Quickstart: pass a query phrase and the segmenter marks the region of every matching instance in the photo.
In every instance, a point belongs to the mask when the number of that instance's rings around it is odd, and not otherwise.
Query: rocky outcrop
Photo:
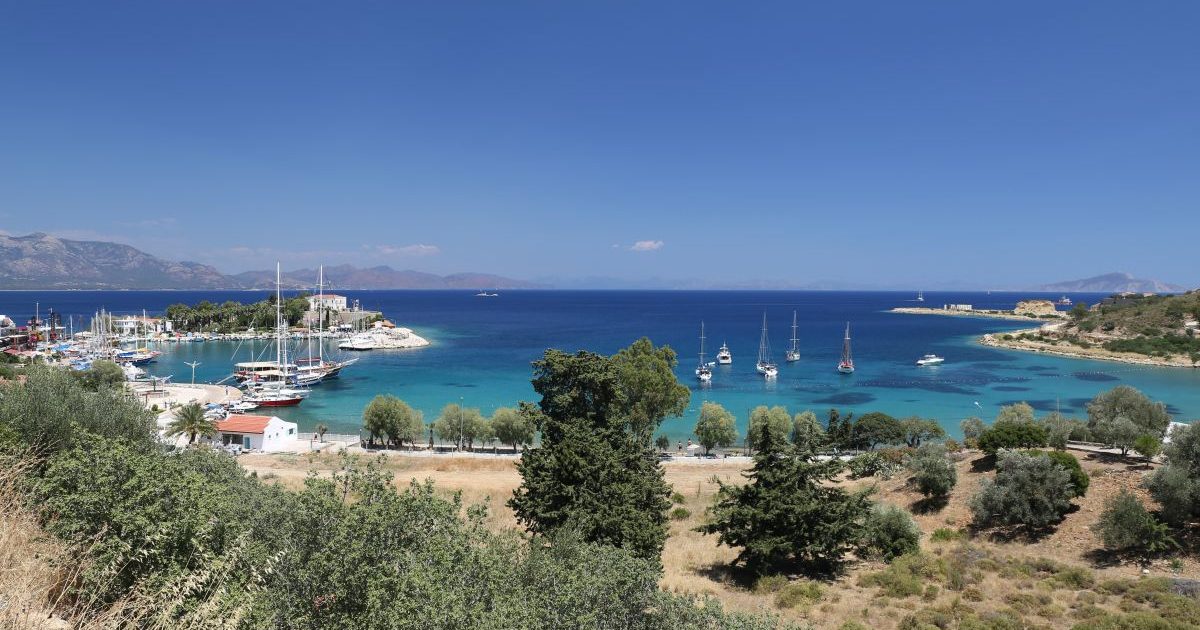
[[[1036,300],[1026,300],[1018,302],[1015,307],[1013,312],[1017,315],[1038,317],[1049,315],[1053,316],[1058,314],[1054,303],[1048,300]]]

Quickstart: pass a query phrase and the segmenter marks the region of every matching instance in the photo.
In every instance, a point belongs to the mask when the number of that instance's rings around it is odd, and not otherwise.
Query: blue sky
[[[347,262],[440,272],[489,271],[524,278],[665,278],[717,284],[747,282],[932,287],[953,283],[995,288],[1061,280],[1120,269],[1173,282],[1200,284],[1192,259],[1200,218],[1200,3],[1192,2],[471,2],[9,2],[0,10],[0,230],[119,240],[165,257],[210,263],[225,271]]]

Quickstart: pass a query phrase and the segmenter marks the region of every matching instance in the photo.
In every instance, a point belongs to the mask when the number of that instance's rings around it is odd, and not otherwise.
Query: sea
[[[475,297],[474,291],[338,291],[431,341],[430,347],[342,354],[330,340],[325,353],[359,358],[340,378],[319,385],[299,407],[271,411],[308,431],[322,422],[338,433],[358,432],[364,407],[377,394],[393,394],[421,411],[430,422],[447,403],[460,403],[489,414],[497,408],[538,399],[530,384],[531,366],[548,348],[613,353],[643,336],[678,352],[677,376],[692,392],[684,416],[666,419],[659,430],[673,441],[689,439],[701,404],[713,400],[734,413],[744,436],[749,411],[757,405],[783,405],[793,413],[811,409],[824,419],[831,409],[858,414],[877,410],[899,417],[914,415],[937,419],[951,436],[959,436],[959,422],[969,416],[993,419],[1001,406],[1025,400],[1042,414],[1057,410],[1070,416],[1086,417],[1086,403],[1098,393],[1120,384],[1132,385],[1165,404],[1176,420],[1186,422],[1200,416],[1200,370],[1153,367],[1060,357],[984,347],[975,341],[981,334],[1028,328],[1036,322],[891,313],[893,307],[972,303],[975,308],[1012,308],[1018,300],[1033,298],[1058,299],[1060,294],[926,292],[923,304],[908,292],[791,291],[626,291],[540,290],[500,291],[498,297]],[[161,313],[169,304],[261,300],[269,293],[250,291],[0,291],[0,312],[20,322],[53,308],[80,331],[100,307],[114,313]],[[195,362],[195,382],[219,382],[230,374],[233,363],[275,354],[269,342],[219,342],[160,344],[164,354],[147,370],[180,383],[193,380],[191,362]],[[703,321],[709,362],[723,342],[733,353],[733,365],[714,366],[711,384],[701,385],[695,377]],[[771,352],[780,369],[778,379],[768,382],[756,373],[755,363],[764,313],[767,318]],[[850,324],[856,372],[845,376],[836,371],[846,324]],[[782,357],[790,342],[793,311],[797,316],[800,361],[786,364]],[[918,368],[914,362],[927,352],[946,357],[944,365]],[[1072,294],[1071,299],[1094,304],[1103,294]],[[309,354],[304,341],[295,341],[292,353]]]

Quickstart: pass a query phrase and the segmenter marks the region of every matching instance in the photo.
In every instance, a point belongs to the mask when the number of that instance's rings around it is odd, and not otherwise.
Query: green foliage
[[[778,590],[775,600],[776,607],[783,609],[788,609],[812,604],[819,601],[822,596],[822,590],[819,583],[807,580],[800,580],[788,583]]]
[[[918,551],[921,532],[911,515],[906,511],[896,506],[876,504],[872,509],[866,520],[860,549],[868,556],[890,561],[897,557]]]
[[[881,453],[872,451],[860,454],[850,459],[847,463],[851,478],[856,479],[874,476],[889,478],[897,472],[899,466]]]
[[[211,438],[217,434],[216,424],[212,419],[205,417],[205,411],[199,404],[194,402],[176,409],[173,414],[173,419],[167,426],[166,435],[173,437],[184,435],[188,436],[188,445],[193,444],[197,437]]]
[[[1154,471],[1146,484],[1152,496],[1161,506],[1161,514],[1164,520],[1173,525],[1181,525],[1200,515],[1200,433],[1192,424],[1172,430],[1170,443],[1165,449],[1167,464]]]
[[[1163,438],[1171,420],[1164,404],[1160,402],[1153,402],[1141,392],[1130,386],[1120,385],[1095,397],[1087,406],[1089,420],[1088,426],[1101,440],[1116,443],[1113,439],[1104,436],[1110,431],[1133,434],[1128,439],[1129,446],[1138,435],[1147,434]],[[1135,427],[1131,430],[1121,431],[1122,419],[1126,420]]]
[[[1152,514],[1147,511],[1140,500],[1129,491],[1125,490],[1118,495],[1107,500],[1099,520],[1093,527],[1107,549],[1118,551],[1138,551],[1150,556],[1179,546],[1171,536],[1165,523],[1160,523]]]
[[[1092,437],[1085,422],[1077,419],[1067,417],[1058,412],[1051,412],[1037,422],[1046,429],[1048,440],[1048,445],[1059,450],[1065,449],[1067,441],[1071,440],[1080,441],[1090,441]]]
[[[943,439],[946,435],[945,431],[935,419],[928,419],[912,416],[899,421],[903,435],[903,442],[908,446],[914,448],[920,447],[924,441]]]
[[[496,439],[505,444],[511,445],[515,452],[520,447],[533,444],[535,434],[535,424],[533,418],[537,411],[525,404],[519,409],[504,407],[499,408],[494,411],[490,422],[491,429]]]
[[[37,452],[48,454],[71,446],[86,435],[105,437],[121,437],[148,448],[156,443],[156,427],[154,414],[146,409],[142,404],[119,388],[103,388],[91,392],[65,370],[37,365],[27,368],[27,380],[23,386],[14,382],[0,384],[0,424]]]
[[[605,543],[627,550],[641,558],[657,562],[665,541],[669,488],[651,446],[651,436],[666,414],[677,414],[685,410],[689,392],[674,379],[674,353],[668,348],[657,349],[644,338],[611,358],[588,352],[569,354],[550,349],[534,366],[533,389],[542,396],[535,421],[542,437],[541,447],[528,450],[517,465],[523,481],[509,502],[518,520],[534,534],[551,534],[562,530],[575,532],[583,541]]]
[[[108,360],[95,360],[89,369],[74,373],[79,379],[84,388],[94,392],[106,387],[119,387],[125,382],[124,370],[116,363]]]
[[[946,563],[942,560],[919,552],[895,558],[888,568],[882,571],[861,575],[858,581],[861,586],[870,587],[878,587],[882,593],[890,597],[902,598],[920,595],[924,590],[926,584],[943,576],[946,570]]]
[[[861,416],[853,425],[853,434],[855,443],[869,449],[873,449],[880,444],[895,444],[902,443],[905,438],[905,430],[900,421],[889,415],[879,412],[870,412]]]
[[[463,407],[456,403],[450,403],[443,407],[438,417],[433,423],[433,430],[439,439],[472,449],[476,441],[483,442],[491,437],[491,428],[478,408]]]
[[[659,434],[655,440],[655,445],[658,449],[662,451],[666,451],[670,449],[670,439],[664,434]]]
[[[975,448],[978,444],[978,440],[986,430],[987,426],[982,419],[975,417],[971,417],[965,419],[960,422],[960,429],[963,435],[965,444],[971,448]]]
[[[234,301],[227,301],[218,305],[204,300],[193,306],[178,303],[168,306],[165,312],[166,318],[171,321],[174,330],[180,332],[205,332],[228,333],[244,331],[249,328],[260,330],[270,330],[276,327],[275,295],[271,295],[267,299],[251,304],[244,304]],[[291,326],[300,324],[308,307],[307,293],[302,293],[295,297],[285,298],[281,309],[287,325]]]
[[[819,450],[825,445],[827,438],[825,431],[814,413],[810,410],[806,410],[795,415],[793,422],[792,442],[800,449],[815,452]]]
[[[994,526],[1019,525],[1031,530],[1039,530],[1061,521],[1071,505],[1071,499],[1075,494],[1070,475],[1064,468],[1047,457],[1009,451],[1000,453],[995,480],[982,480],[980,491],[970,502],[976,526]]]
[[[961,531],[950,528],[942,527],[934,530],[929,538],[933,542],[947,542],[956,541],[962,539],[963,535]]]
[[[761,447],[755,442],[763,435],[762,428],[766,427],[770,433],[772,438],[777,441],[789,439],[793,429],[792,419],[790,414],[784,406],[777,406],[769,408],[765,406],[758,406],[751,411],[747,435],[750,448],[755,450]]]
[[[947,456],[944,449],[933,447],[927,445],[918,450],[915,456],[909,461],[908,466],[913,475],[912,479],[915,486],[925,497],[936,498],[946,498],[957,482],[957,473],[954,464]]]
[[[846,554],[859,545],[864,521],[871,506],[865,491],[852,493],[825,484],[837,475],[843,465],[837,460],[819,462],[777,437],[768,425],[762,425],[756,440],[759,444],[752,471],[746,474],[748,481],[745,485],[721,484],[715,504],[711,509],[711,521],[697,528],[701,533],[718,534],[720,544],[740,548],[736,562],[761,575],[776,569],[827,570],[840,564]]]
[[[704,402],[701,407],[698,420],[693,430],[700,443],[705,449],[706,455],[714,446],[727,447],[736,443],[738,436],[734,416],[719,404],[711,402]]]
[[[402,400],[392,395],[377,395],[365,408],[363,414],[364,429],[369,432],[369,441],[373,446],[374,440],[386,437],[386,444],[401,447],[407,442],[413,444],[422,437],[424,430],[422,413],[412,408]]]
[[[1073,455],[1064,451],[1031,451],[1030,455],[1046,457],[1061,467],[1069,473],[1074,496],[1079,497],[1085,496],[1091,480],[1088,475],[1082,468],[1077,458]]]
[[[978,440],[978,448],[991,455],[1002,449],[1030,448],[1046,446],[1049,438],[1046,428],[1034,422],[1031,408],[1024,402],[1002,408],[996,422],[981,434]]]
[[[1162,450],[1162,440],[1152,435],[1142,435],[1133,441],[1132,449],[1143,457],[1148,459],[1152,459],[1158,455]]]
[[[670,516],[672,520],[685,520],[691,516],[691,512],[686,507],[678,506],[670,510]]]

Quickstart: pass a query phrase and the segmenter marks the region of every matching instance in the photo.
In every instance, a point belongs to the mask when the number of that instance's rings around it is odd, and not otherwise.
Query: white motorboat
[[[360,351],[366,351],[375,349],[378,345],[374,335],[366,333],[360,333],[349,338],[341,342],[338,347],[343,350]]]
[[[945,359],[935,354],[926,354],[915,362],[919,366],[926,366],[935,365],[943,363]]]
[[[727,345],[728,344],[723,343],[717,354],[717,363],[721,365],[728,365],[732,363],[732,355],[730,350]]]

